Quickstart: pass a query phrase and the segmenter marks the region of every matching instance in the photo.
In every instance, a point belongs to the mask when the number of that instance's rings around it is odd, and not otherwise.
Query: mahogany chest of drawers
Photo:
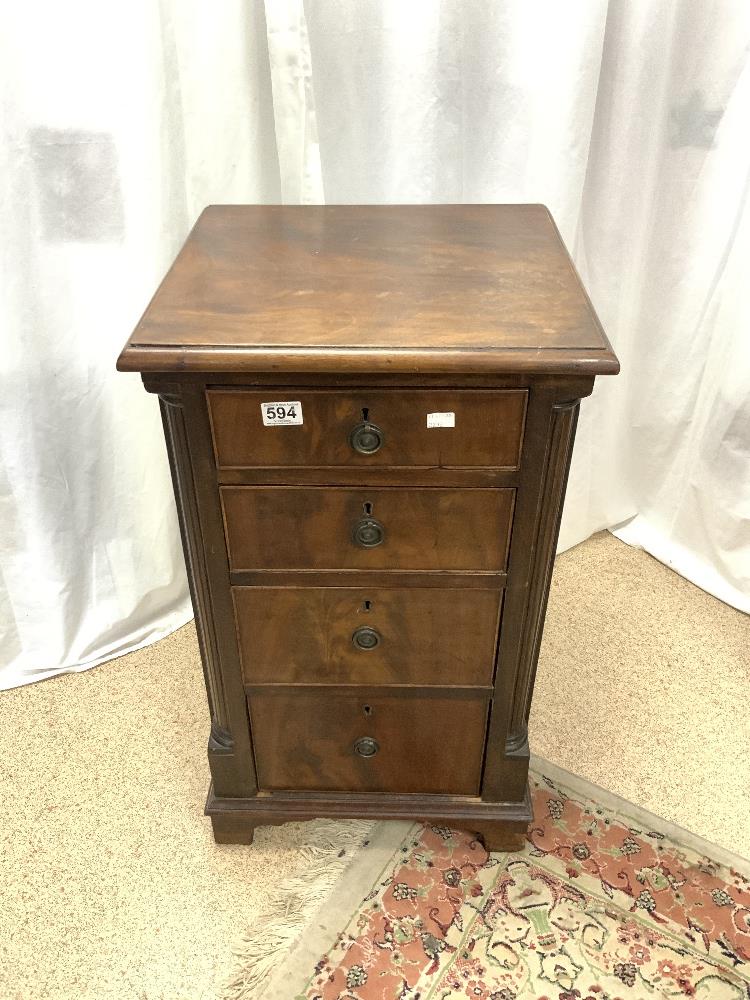
[[[617,373],[618,365],[546,208],[536,205],[502,206],[213,206],[204,212],[118,360],[120,370],[141,372],[147,390],[159,394],[212,717],[207,751],[212,779],[206,808],[218,842],[250,842],[257,825],[316,817],[418,818],[477,831],[490,849],[510,845],[529,820],[527,719],[579,401],[591,392],[595,375]]]

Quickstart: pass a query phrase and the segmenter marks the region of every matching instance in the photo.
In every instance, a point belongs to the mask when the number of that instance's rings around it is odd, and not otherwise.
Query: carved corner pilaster
[[[541,488],[541,502],[538,513],[529,578],[530,583],[521,632],[519,656],[506,745],[508,753],[516,752],[525,745],[528,753],[527,727],[534,681],[541,642],[565,492],[570,464],[580,401],[576,399],[553,404],[546,459]]]
[[[233,620],[231,595],[210,435],[203,387],[188,383],[183,384],[157,376],[149,376],[143,380],[147,390],[158,393],[177,507],[211,719],[211,729],[208,742],[208,756],[214,787],[218,795],[228,797],[253,795],[257,790],[246,703],[235,643],[230,624]]]
[[[517,732],[513,734],[506,740],[505,751],[506,756],[511,757],[529,757],[528,730],[526,725],[522,725]]]
[[[141,374],[142,383],[145,389],[149,393],[158,395],[167,405],[182,406],[184,402],[182,392],[183,386],[171,377],[156,373],[145,372]]]
[[[214,753],[229,753],[233,752],[234,746],[234,741],[230,733],[219,725],[214,721],[212,721],[208,745],[209,752]]]
[[[182,394],[179,389],[160,385],[158,392],[179,520],[183,548],[195,617],[198,638],[212,722],[210,748],[225,751],[232,746],[231,730],[215,632],[199,514],[196,501],[184,414]]]
[[[159,391],[158,394],[160,401],[169,406],[176,407],[183,407],[183,401],[182,396],[179,391]]]

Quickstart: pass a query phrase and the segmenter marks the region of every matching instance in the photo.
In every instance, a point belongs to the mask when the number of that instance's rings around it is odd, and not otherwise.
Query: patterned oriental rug
[[[226,997],[278,1000],[612,1000],[693,997],[703,1000],[749,1000],[750,988],[750,865],[564,772],[538,761],[532,777],[534,816],[523,852],[490,854],[471,835],[436,826],[383,823],[372,826],[367,845],[357,853],[289,953],[277,956],[270,980],[246,990],[253,977],[236,977]],[[262,927],[257,928],[255,944],[262,951]]]

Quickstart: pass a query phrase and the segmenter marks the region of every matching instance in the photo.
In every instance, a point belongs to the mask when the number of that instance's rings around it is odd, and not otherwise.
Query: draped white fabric
[[[748,304],[750,137],[750,10],[743,0],[560,4],[539,0],[274,0],[207,5],[194,0],[139,0],[116,7],[77,0],[61,6],[39,1],[15,6],[0,40],[6,111],[3,123],[2,255],[2,568],[0,583],[2,687],[88,666],[164,635],[191,615],[156,404],[136,378],[114,374],[115,355],[201,208],[210,202],[546,202],[557,220],[624,367],[620,377],[603,379],[583,407],[561,534],[564,548],[607,526],[729,603],[750,611],[750,308]]]
[[[213,201],[278,201],[280,196],[263,7],[233,0],[211,5],[189,0],[112,4],[72,0],[64,4],[30,1],[6,8],[0,63],[4,101],[1,214],[3,264],[0,446],[2,450],[0,620],[0,686],[8,687],[91,665],[162,636],[192,617],[156,398],[144,393],[139,378],[115,373],[116,356],[202,207]]]

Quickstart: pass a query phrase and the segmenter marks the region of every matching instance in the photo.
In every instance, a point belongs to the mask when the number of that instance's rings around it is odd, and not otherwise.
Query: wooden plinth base
[[[489,851],[512,851],[520,849],[532,814],[528,789],[521,802],[491,802],[463,797],[415,795],[307,793],[262,793],[253,798],[217,798],[211,786],[204,812],[211,818],[215,842],[222,844],[252,844],[255,827],[318,818],[338,818],[419,820],[476,833]]]

